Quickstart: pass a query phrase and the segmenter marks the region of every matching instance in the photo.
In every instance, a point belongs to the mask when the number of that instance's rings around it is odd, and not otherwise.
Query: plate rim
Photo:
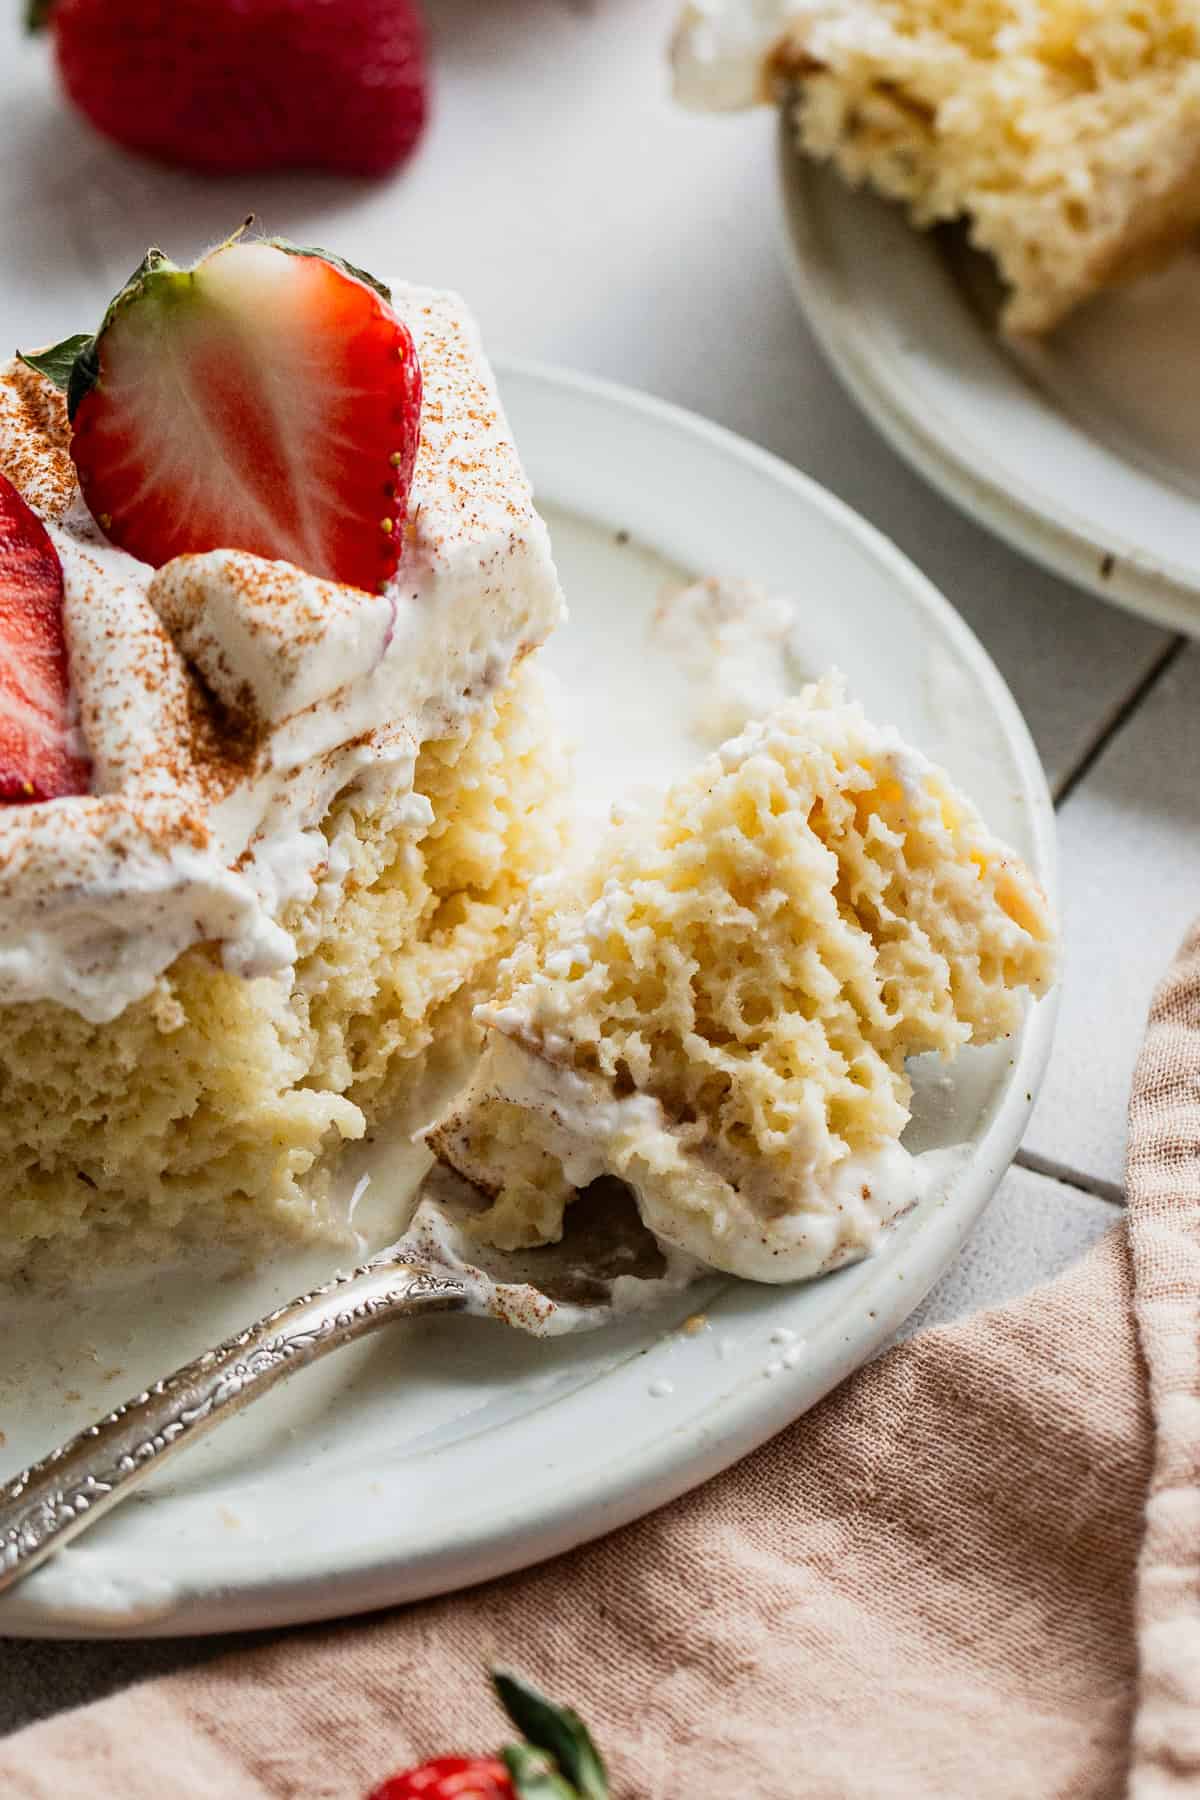
[[[842,206],[875,202],[875,197],[851,189],[833,172],[797,154],[785,112],[780,114],[775,156],[780,202],[777,230],[785,267],[798,303],[830,365],[851,397],[896,453],[967,516],[1034,561],[1093,595],[1167,628],[1195,636],[1200,630],[1200,583],[1172,569],[1155,552],[1089,526],[1046,504],[1004,473],[980,444],[964,442],[961,447],[926,424],[917,400],[892,363],[857,325],[840,287],[842,268],[823,248],[811,198],[818,183]],[[1024,393],[1028,405],[1044,412],[1049,405],[1026,371],[1017,365],[1011,367],[1012,391]],[[1077,423],[1049,409],[1065,428],[1087,438]],[[931,240],[914,232],[927,245],[931,263],[936,253]]]
[[[1011,1163],[1034,1105],[1051,1050],[1058,1000],[1057,988],[1028,1013],[1002,1092],[950,1197],[914,1223],[923,1258],[921,1279],[904,1286],[886,1260],[853,1265],[871,1296],[859,1309],[852,1341],[829,1327],[814,1359],[806,1359],[793,1375],[759,1385],[754,1407],[717,1395],[703,1414],[684,1425],[689,1448],[679,1451],[679,1431],[665,1431],[653,1452],[637,1455],[635,1476],[617,1464],[583,1505],[566,1476],[532,1525],[522,1517],[418,1558],[369,1545],[359,1557],[323,1562],[318,1554],[303,1567],[256,1569],[252,1580],[189,1587],[186,1568],[157,1609],[151,1595],[132,1605],[111,1568],[98,1556],[101,1594],[84,1606],[78,1598],[88,1556],[87,1542],[62,1554],[77,1560],[77,1576],[39,1597],[37,1574],[0,1603],[0,1638],[149,1639],[273,1628],[349,1616],[432,1597],[531,1567],[644,1516],[732,1465],[812,1407],[887,1341],[954,1259]],[[860,543],[947,633],[981,683],[1012,753],[1027,808],[1035,868],[1052,898],[1055,890],[1055,819],[1045,776],[1027,725],[1007,685],[980,640],[927,576],[875,526],[809,476],[754,443],[677,405],[609,381],[527,358],[493,358],[504,404],[513,383],[525,382],[580,396],[705,440],[804,498]],[[751,1389],[749,1378],[736,1391],[739,1402]]]

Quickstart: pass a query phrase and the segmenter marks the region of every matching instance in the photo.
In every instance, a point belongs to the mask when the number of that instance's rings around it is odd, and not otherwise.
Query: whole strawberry
[[[585,1725],[573,1710],[550,1701],[533,1686],[507,1670],[493,1670],[492,1681],[506,1714],[523,1736],[522,1742],[506,1745],[498,1757],[444,1756],[393,1776],[374,1789],[367,1800],[609,1800],[610,1794],[605,1766]]]
[[[418,0],[30,0],[29,25],[50,28],[63,84],[73,102],[99,131],[129,149],[157,159],[216,174],[296,167],[359,175],[387,174],[409,154],[421,134],[427,111],[426,33]]]

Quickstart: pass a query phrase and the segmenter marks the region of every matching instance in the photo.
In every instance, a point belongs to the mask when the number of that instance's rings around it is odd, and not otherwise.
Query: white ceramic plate
[[[1165,271],[1090,302],[1046,341],[1015,348],[1001,339],[992,324],[993,283],[986,265],[948,237],[915,232],[899,208],[847,188],[832,172],[799,158],[781,121],[778,156],[787,256],[802,306],[836,369],[895,449],[972,516],[1047,566],[1101,595],[1173,628],[1200,633],[1200,251],[1183,254]]]
[[[923,1085],[913,1146],[964,1145],[952,1183],[905,1219],[874,1259],[803,1288],[775,1289],[715,1280],[661,1312],[593,1336],[542,1344],[473,1320],[439,1319],[400,1327],[333,1357],[224,1428],[5,1599],[0,1631],[51,1636],[171,1634],[268,1625],[349,1613],[469,1584],[565,1550],[647,1511],[722,1469],[804,1411],[885,1341],[952,1260],[1017,1147],[1049,1051],[1053,1009],[1043,1001],[1013,1042],[961,1057],[952,1076]],[[553,528],[573,616],[550,656],[569,690],[588,805],[695,760],[683,727],[685,689],[646,631],[661,585],[680,571],[751,576],[798,600],[803,655],[814,670],[839,663],[867,704],[948,766],[1051,884],[1053,817],[1036,755],[1010,695],[978,642],[918,572],[868,525],[792,469],[704,422],[614,387],[524,366],[502,376],[512,423]],[[190,1268],[71,1302],[8,1298],[0,1356],[0,1475],[14,1470],[140,1385],[329,1271],[327,1261],[304,1254],[254,1276],[219,1283]],[[413,1178],[412,1158],[398,1173],[375,1166],[371,1236],[386,1242]],[[699,1311],[708,1324],[692,1335],[678,1327]]]

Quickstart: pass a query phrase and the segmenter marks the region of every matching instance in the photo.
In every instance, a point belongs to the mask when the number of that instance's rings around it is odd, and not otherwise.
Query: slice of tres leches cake
[[[584,869],[534,884],[521,940],[477,1017],[485,1027],[485,1051],[471,1086],[429,1133],[430,1146],[489,1200],[474,1227],[485,1241],[506,1249],[557,1240],[571,1199],[599,1177],[615,1177],[632,1189],[645,1224],[658,1239],[717,1269],[768,1282],[804,1279],[865,1255],[918,1194],[917,1164],[900,1143],[912,1098],[906,1058],[991,1042],[1017,1028],[1028,993],[1043,994],[1054,976],[1054,928],[1037,882],[941,773],[891,732],[874,726],[831,680],[784,703],[670,787],[658,811],[624,817]]]
[[[689,105],[720,110],[776,98],[789,112],[800,152],[831,164],[845,180],[901,202],[919,228],[965,221],[971,242],[991,257],[1007,291],[1001,324],[1013,333],[1046,333],[1097,290],[1152,267],[1189,243],[1200,223],[1200,15],[1190,0],[708,0],[688,0],[673,46],[677,93]]]
[[[21,1266],[58,1246],[60,1262],[111,1252],[133,1260],[183,1239],[267,1243],[280,1234],[339,1230],[327,1193],[338,1146],[393,1110],[440,1022],[509,947],[527,881],[562,855],[565,774],[533,655],[563,610],[551,553],[469,312],[455,296],[404,285],[388,299],[370,278],[322,253],[237,238],[184,272],[153,251],[110,310],[100,333],[0,371],[0,866],[0,1267]]]

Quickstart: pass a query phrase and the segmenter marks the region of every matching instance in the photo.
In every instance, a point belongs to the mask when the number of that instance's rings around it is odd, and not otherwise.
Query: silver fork
[[[674,1252],[663,1253],[639,1221],[627,1192],[616,1183],[599,1183],[571,1206],[563,1244],[513,1257],[485,1251],[469,1233],[470,1215],[481,1205],[474,1191],[443,1169],[430,1174],[409,1228],[400,1239],[356,1268],[289,1302],[143,1390],[0,1487],[0,1592],[11,1587],[120,1503],[165,1463],[302,1368],[396,1320],[456,1311],[491,1318],[535,1336],[550,1337],[601,1326],[620,1311],[648,1306],[696,1278],[699,1266]]]

